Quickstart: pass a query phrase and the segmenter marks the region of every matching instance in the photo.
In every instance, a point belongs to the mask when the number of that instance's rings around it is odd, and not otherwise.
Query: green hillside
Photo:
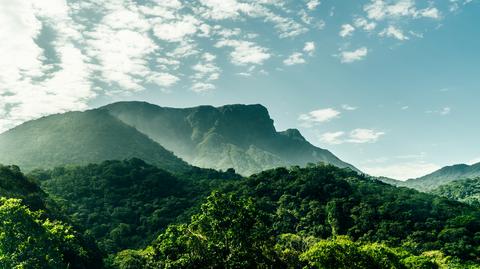
[[[103,268],[100,252],[92,240],[88,239],[74,229],[53,203],[34,181],[25,177],[16,166],[0,166],[0,268],[77,268],[82,269],[93,268]]]
[[[207,198],[198,213],[192,216],[190,221],[172,225],[154,241],[152,245],[143,250],[126,250],[116,256],[113,263],[120,268],[210,268],[416,268],[479,268],[478,259],[480,255],[480,211],[470,206],[406,188],[397,188],[367,177],[360,176],[351,171],[329,166],[269,170],[242,180],[225,184]]]
[[[347,167],[356,170],[353,166],[342,161],[328,151],[314,146],[304,139],[298,130],[291,129],[283,132],[277,132],[266,108],[260,105],[229,105],[221,107],[204,106],[182,109],[161,107],[143,102],[122,102],[109,105],[105,107],[111,114],[127,124],[134,127],[191,164],[198,166],[224,170],[231,167],[243,175],[248,175],[268,169],[283,166],[299,165],[303,166],[309,163],[325,162],[340,167]]]
[[[480,206],[480,178],[475,178],[473,179],[466,179],[456,180],[449,183],[441,186],[431,191],[431,193],[441,196],[447,197],[447,198],[458,201],[463,202],[477,206]]]
[[[442,185],[444,185],[456,180],[470,178],[480,177],[480,163],[476,163],[478,164],[470,165],[462,164],[450,166],[445,167],[428,175],[415,179],[411,179],[398,184],[413,188],[423,191],[430,191]]]
[[[84,112],[72,112],[54,115],[25,123],[0,135],[0,163],[17,165],[26,170],[31,170],[37,168],[46,168],[69,164],[84,164],[100,162],[106,160],[112,160],[138,157],[163,168],[175,171],[183,171],[190,168],[187,164],[134,128],[123,123],[103,110],[93,110]]]
[[[86,229],[85,233],[93,236],[104,251],[108,253],[113,253],[126,248],[134,248],[143,247],[157,236],[164,229],[170,224],[188,218],[193,207],[211,191],[211,185],[216,186],[218,180],[238,179],[240,177],[233,173],[219,173],[214,171],[199,169],[193,169],[181,176],[175,176],[166,171],[150,165],[139,159],[132,159],[123,161],[108,161],[98,164],[92,164],[85,166],[58,167],[48,171],[36,171],[32,174],[42,179],[42,187],[49,193],[56,198],[70,217]]]
[[[462,264],[475,263],[480,254],[480,210],[465,204],[406,188],[398,188],[359,174],[349,169],[342,169],[329,165],[311,166],[307,168],[280,168],[263,172],[241,180],[233,173],[219,173],[217,181],[211,176],[206,180],[203,170],[191,171],[188,177],[173,175],[137,159],[126,161],[111,161],[79,167],[69,167],[33,173],[43,180],[43,187],[56,198],[73,220],[85,227],[86,233],[95,237],[102,249],[108,253],[122,251],[106,260],[109,264],[118,268],[183,268],[187,267],[202,268],[249,267],[253,265],[281,268],[300,268],[323,260],[320,255],[331,255],[340,259],[353,259],[351,255],[341,256],[325,253],[338,247],[341,253],[344,247],[365,261],[356,268],[378,261],[380,255],[386,255],[387,263],[398,264],[397,268],[435,268],[441,263]],[[125,250],[142,248],[153,241],[153,245],[141,251]]]

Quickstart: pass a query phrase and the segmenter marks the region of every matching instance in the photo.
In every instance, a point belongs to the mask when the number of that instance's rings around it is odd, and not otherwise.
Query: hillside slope
[[[456,180],[449,183],[441,186],[431,191],[431,193],[451,199],[470,204],[480,206],[480,177],[478,178],[470,179],[466,179]]]
[[[103,268],[101,253],[93,241],[83,236],[70,225],[67,217],[62,214],[58,208],[39,187],[34,181],[24,176],[17,166],[0,166],[0,268],[64,268],[87,269]]]
[[[323,162],[340,167],[348,167],[354,170],[358,171],[355,167],[342,161],[330,152],[312,145],[295,128],[282,132],[277,132],[266,108],[260,105],[229,105],[220,107],[204,106],[181,109],[160,107],[152,104],[141,102],[120,102],[103,107],[126,124],[134,127],[191,164],[198,166],[224,170],[232,167],[241,174],[247,175],[267,169],[282,166],[298,165],[303,166],[309,163]]]
[[[46,168],[70,164],[85,164],[99,162],[106,160],[120,160],[135,157],[141,158],[169,170],[180,171],[188,169],[189,165],[134,128],[123,123],[103,110],[92,110],[84,112],[72,112],[54,115],[27,122],[0,135],[0,163],[18,165],[24,170],[31,170],[37,168]]]
[[[411,187],[412,188],[423,191],[430,191],[442,185],[444,185],[456,180],[470,178],[480,177],[480,163],[472,165],[461,164],[450,166],[444,167],[432,173],[422,177],[408,180],[399,184],[403,186]]]

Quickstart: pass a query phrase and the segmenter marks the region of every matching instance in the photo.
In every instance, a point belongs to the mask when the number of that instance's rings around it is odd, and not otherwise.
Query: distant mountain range
[[[399,186],[403,186],[413,188],[422,191],[431,191],[441,186],[452,182],[456,180],[463,179],[480,177],[480,163],[472,165],[460,164],[449,166],[444,167],[432,173],[419,178],[411,179],[404,181],[399,181],[387,178],[378,178],[386,183]]]
[[[27,122],[0,135],[0,163],[16,164],[27,170],[70,164],[83,164],[114,159],[125,159],[136,157],[170,171],[175,171],[189,169],[187,162],[195,166],[225,170],[232,167],[244,176],[274,167],[298,165],[303,166],[309,163],[323,162],[343,168],[347,167],[357,171],[355,167],[341,160],[327,150],[313,146],[295,129],[277,132],[266,108],[260,105],[229,105],[220,107],[204,106],[182,109],[161,107],[143,102],[120,102],[84,112],[72,112],[53,115]]]

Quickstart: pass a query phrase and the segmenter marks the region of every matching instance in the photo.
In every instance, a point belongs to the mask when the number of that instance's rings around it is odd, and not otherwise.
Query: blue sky
[[[82,110],[121,100],[143,100],[163,106],[187,107],[203,104],[260,103],[267,106],[278,130],[297,127],[313,144],[329,150],[368,173],[403,179],[420,176],[445,165],[480,161],[480,152],[477,146],[480,128],[476,123],[480,110],[479,68],[480,58],[480,4],[478,0],[415,1],[409,0],[318,1],[314,0],[206,0],[184,1],[177,0],[39,1],[18,1],[0,0],[0,37],[8,42],[0,43],[0,131],[40,116],[72,110]]]

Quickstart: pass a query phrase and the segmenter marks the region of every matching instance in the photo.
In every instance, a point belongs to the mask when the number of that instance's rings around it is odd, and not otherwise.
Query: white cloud
[[[352,130],[348,135],[345,131],[332,132],[328,132],[324,133],[319,136],[319,140],[324,143],[335,145],[347,143],[359,144],[372,143],[377,142],[379,138],[386,134],[383,132],[381,132],[370,129],[362,129],[361,128]]]
[[[415,1],[413,0],[383,1],[385,0],[372,0],[369,4],[365,5],[364,10],[367,14],[367,17],[378,21],[386,19],[397,19],[402,17],[417,18],[427,18],[436,19],[440,18],[440,13],[437,8],[431,7],[424,9],[419,10],[415,5]]]
[[[210,83],[196,82],[198,83],[194,83],[192,87],[192,91],[196,92],[197,93],[203,93],[211,91],[216,89],[216,86]]]
[[[341,27],[341,31],[339,33],[340,36],[343,37],[347,37],[351,35],[352,35],[355,30],[355,29],[352,25],[348,24],[343,24]]]
[[[342,139],[345,133],[341,131],[337,132],[330,132],[324,133],[319,136],[319,140],[324,143],[331,145],[336,145],[344,143],[344,140]]]
[[[342,113],[332,108],[327,108],[325,109],[321,109],[315,110],[305,114],[300,114],[299,119],[305,127],[310,127],[314,124],[317,123],[321,123],[330,121],[335,118],[340,117],[338,116]]]
[[[438,113],[441,115],[447,115],[451,113],[451,108],[449,107],[445,107]]]
[[[6,42],[0,42],[0,70],[0,132],[12,127],[21,122],[43,115],[61,112],[73,109],[85,109],[87,101],[97,94],[92,90],[89,78],[92,71],[87,59],[73,43],[73,41],[80,43],[78,30],[68,16],[69,11],[65,1],[58,0],[53,3],[22,1],[8,1],[2,0],[0,4],[0,24],[3,28],[0,32],[0,38]],[[56,33],[56,40],[50,44],[51,50],[55,52],[56,59],[47,59],[46,51],[35,41],[46,26]]]
[[[271,56],[266,48],[260,46],[250,41],[234,40],[222,40],[216,43],[216,48],[229,47],[234,48],[230,55],[233,64],[239,65],[256,64],[263,64],[264,61],[268,60]]]
[[[347,141],[351,143],[375,143],[382,136],[386,134],[383,132],[377,131],[370,129],[356,129],[352,131],[351,131],[349,135],[349,139]]]
[[[357,107],[351,106],[347,104],[343,104],[342,107],[342,109],[349,111],[353,111],[358,109]]]
[[[186,38],[195,34],[201,24],[201,22],[193,16],[189,15],[185,16],[179,20],[171,22],[166,22],[162,20],[158,21],[155,25],[153,29],[155,36],[160,39],[171,42],[177,42],[184,41]]]
[[[293,65],[299,64],[303,64],[306,63],[305,59],[303,58],[303,54],[301,53],[296,52],[292,54],[289,57],[283,61],[284,64],[288,66]]]
[[[156,73],[149,77],[148,82],[154,83],[155,84],[161,87],[165,87],[167,88],[172,86],[178,82],[179,80],[179,78],[178,77],[168,73]]]
[[[310,42],[306,42],[303,49],[304,52],[311,56],[315,53],[316,47],[314,42],[312,41]]]
[[[194,83],[192,87],[193,92],[202,93],[213,90],[216,88],[211,82],[219,79],[221,70],[218,66],[216,66],[214,62],[216,58],[216,56],[210,53],[204,53],[201,57],[200,62],[191,67],[196,72],[191,76]]]
[[[383,164],[380,166],[371,166],[361,167],[361,170],[373,176],[384,176],[395,179],[400,180],[405,180],[413,178],[417,178],[426,175],[435,171],[441,168],[441,167],[433,163],[421,162],[407,162],[405,163],[400,163],[388,165]]]
[[[418,11],[418,16],[427,18],[438,19],[441,17],[440,11],[436,8],[428,8]]]
[[[439,110],[427,110],[426,113],[429,114],[437,114],[443,116],[449,115],[452,111],[451,107],[445,107]]]
[[[230,19],[234,19],[239,17],[241,13],[251,13],[255,11],[255,6],[247,3],[241,3],[235,0],[200,0],[200,2],[204,7],[200,8],[200,12],[204,17],[209,18],[216,20]]]
[[[307,8],[310,10],[314,10],[322,3],[318,0],[309,0],[307,3]]]
[[[355,18],[354,23],[355,27],[360,28],[364,30],[369,32],[375,29],[377,24],[374,21],[370,22],[364,18],[359,17],[361,18]]]
[[[410,39],[406,36],[405,35],[402,30],[391,25],[385,29],[381,32],[379,34],[380,36],[385,37],[390,37],[403,41],[403,40],[407,40]]]
[[[340,58],[342,63],[351,63],[357,61],[359,61],[366,57],[368,53],[368,49],[366,47],[362,47],[358,49],[353,51],[342,51],[340,54]]]

